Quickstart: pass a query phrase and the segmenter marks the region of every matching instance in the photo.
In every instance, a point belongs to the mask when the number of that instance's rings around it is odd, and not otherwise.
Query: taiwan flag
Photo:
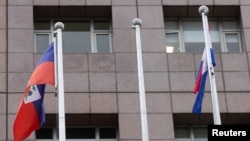
[[[28,137],[34,130],[40,129],[40,128],[45,122],[44,99],[44,95],[46,84],[55,85],[54,63],[54,43],[51,43],[50,45],[43,55],[40,59],[35,69],[30,78],[26,87],[18,110],[16,116],[14,123],[13,131],[14,137],[14,141],[22,141]]]

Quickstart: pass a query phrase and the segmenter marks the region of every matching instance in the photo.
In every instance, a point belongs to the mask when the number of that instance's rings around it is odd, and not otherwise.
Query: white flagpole
[[[57,22],[54,27],[56,31],[57,43],[57,61],[58,66],[57,64],[58,78],[57,76],[58,82],[57,81],[58,87],[58,97],[59,115],[59,141],[64,141],[66,140],[65,129],[65,113],[64,96],[64,85],[63,68],[63,63],[62,40],[62,31],[64,28],[64,24],[60,22]]]
[[[211,62],[211,58],[210,47],[212,47],[212,45],[209,32],[208,24],[207,15],[209,11],[208,7],[203,5],[204,6],[200,6],[199,11],[199,12],[202,16],[203,25],[204,31],[205,40],[206,54],[208,67],[208,71],[210,80],[211,94],[212,101],[213,111],[214,124],[217,125],[221,125],[221,121],[219,107],[217,92],[216,86],[215,75],[214,68]]]
[[[57,90],[58,86],[57,81],[58,81],[57,76],[58,78],[57,69],[57,65],[58,67],[57,62],[57,47],[56,38],[54,35],[53,39],[54,47],[54,68],[55,82],[55,96],[57,96]]]
[[[142,137],[142,141],[149,141],[148,128],[147,114],[146,105],[146,98],[145,94],[144,77],[143,71],[142,56],[141,43],[140,34],[140,27],[142,24],[142,20],[137,18],[132,21],[133,24],[132,27],[135,28],[136,32],[136,38],[137,56],[138,73],[139,85],[139,90],[140,96],[139,94],[140,100],[140,111],[141,119]]]

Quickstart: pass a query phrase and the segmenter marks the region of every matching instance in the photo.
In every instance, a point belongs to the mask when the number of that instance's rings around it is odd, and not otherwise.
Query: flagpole
[[[142,20],[137,18],[132,21],[133,25],[132,26],[135,30],[136,34],[136,38],[137,56],[138,74],[139,84],[139,88],[140,106],[141,123],[142,133],[142,141],[149,141],[148,128],[147,114],[146,105],[146,98],[145,94],[144,77],[143,71],[142,56],[141,43],[140,32],[140,28],[142,24]]]
[[[64,96],[64,85],[63,68],[63,63],[62,40],[62,31],[64,28],[64,24],[60,22],[57,22],[54,27],[56,31],[57,39],[56,43],[57,43],[57,63],[57,77],[58,91],[58,95],[59,117],[59,141],[64,141],[66,140],[65,129],[65,113]]]
[[[214,68],[211,62],[211,58],[210,47],[212,47],[209,31],[208,24],[207,15],[209,11],[208,7],[203,5],[199,7],[199,12],[202,16],[203,25],[204,31],[205,40],[206,54],[208,67],[208,71],[210,80],[211,94],[212,102],[213,112],[214,124],[217,125],[221,125],[221,121],[219,107],[217,91],[216,86],[215,75]]]
[[[53,39],[54,47],[54,68],[55,82],[55,96],[57,96],[58,83],[57,85],[58,80],[57,77],[58,77],[57,72],[57,68],[58,70],[57,65],[58,67],[57,62],[58,62],[57,59],[57,47],[56,36],[55,38],[56,34],[55,32]]]

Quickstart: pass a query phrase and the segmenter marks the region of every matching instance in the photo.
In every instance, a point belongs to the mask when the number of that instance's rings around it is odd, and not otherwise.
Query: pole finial
[[[142,24],[142,20],[138,18],[135,18],[135,20],[134,18],[132,22],[133,26],[139,25],[140,27]]]
[[[200,14],[204,13],[206,16],[208,14],[209,10],[207,6],[203,5],[199,7],[199,12]]]
[[[64,28],[64,24],[61,22],[57,22],[54,26],[55,30],[59,29],[63,30]]]

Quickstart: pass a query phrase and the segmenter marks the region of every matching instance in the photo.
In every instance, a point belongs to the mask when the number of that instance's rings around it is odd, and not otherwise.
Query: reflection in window
[[[166,50],[167,53],[180,52],[180,49],[179,36],[178,32],[174,33],[166,33],[166,39],[167,43]]]

